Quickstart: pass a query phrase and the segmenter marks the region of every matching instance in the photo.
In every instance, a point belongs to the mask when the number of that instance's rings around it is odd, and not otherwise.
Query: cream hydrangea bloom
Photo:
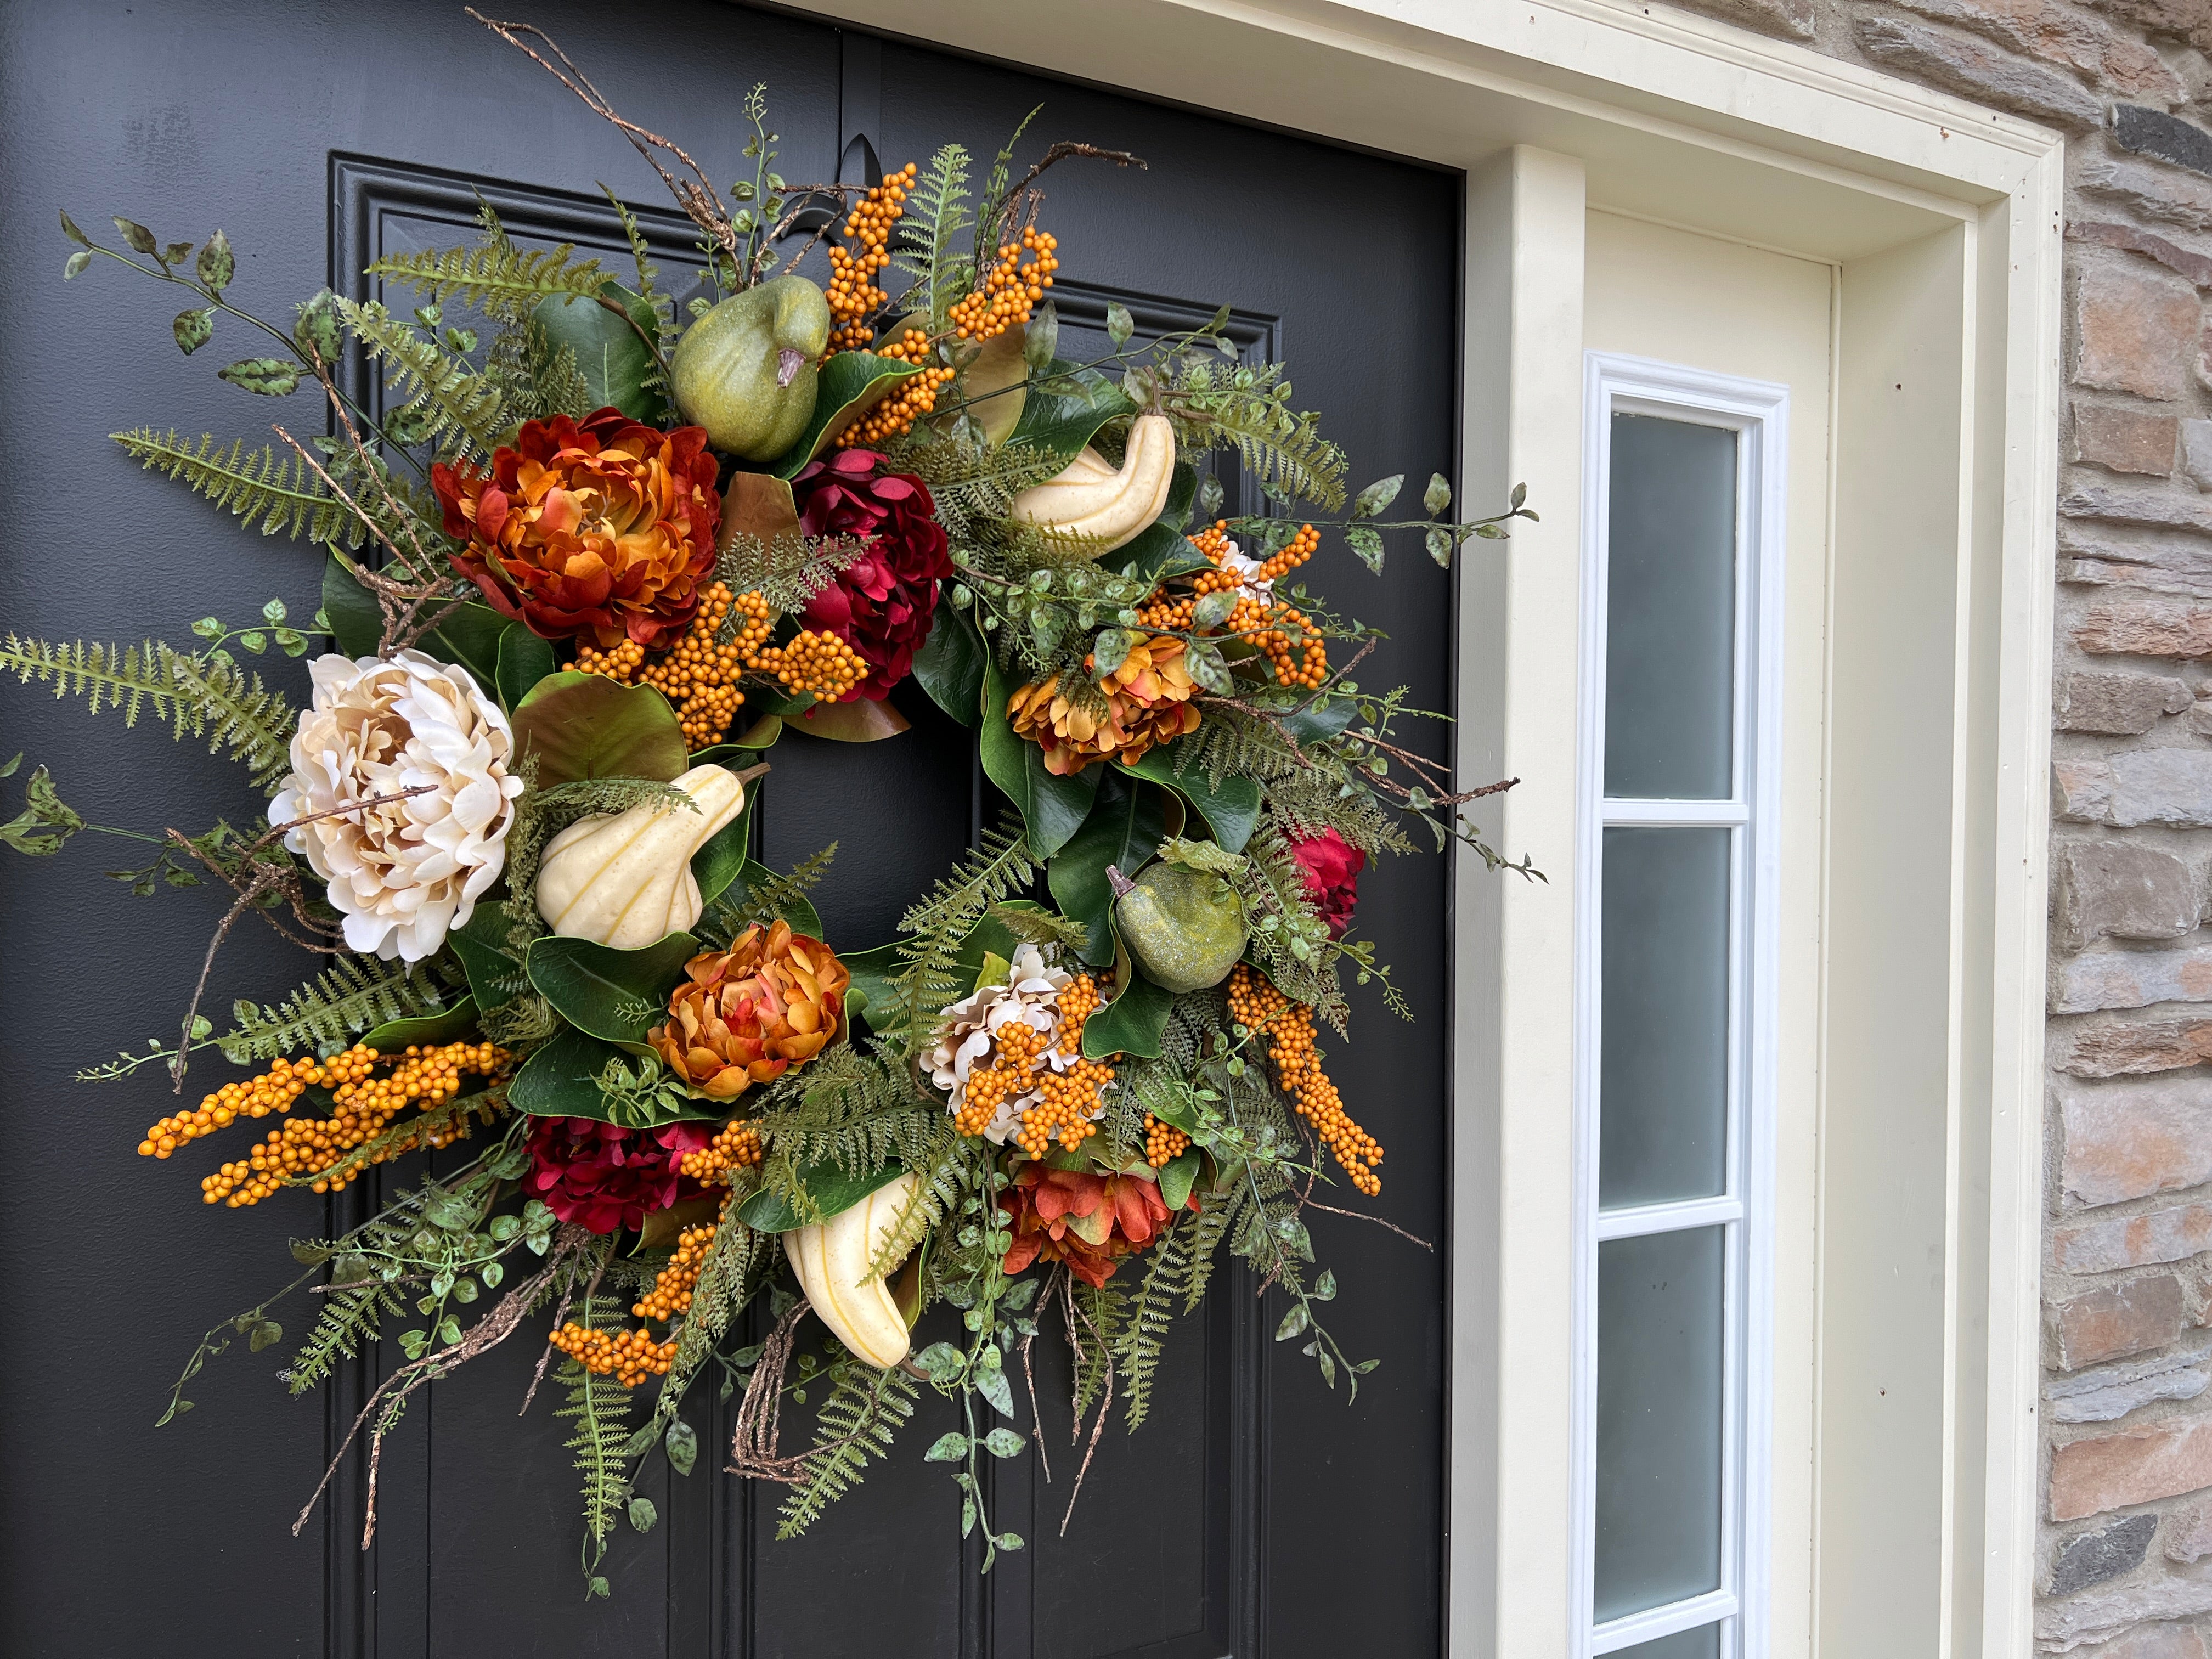
[[[271,825],[294,824],[285,841],[326,883],[327,901],[343,915],[345,942],[355,951],[414,962],[434,954],[452,928],[466,924],[477,898],[498,879],[521,780],[508,770],[515,744],[507,718],[466,672],[408,649],[385,659],[326,654],[310,665],[313,696],[290,746],[292,768],[270,807]],[[313,815],[425,786],[428,792],[340,816]]]
[[[997,1033],[1012,1022],[1023,1022],[1046,1036],[1046,1058],[1055,1072],[1065,1072],[1075,1059],[1058,1053],[1059,996],[1073,978],[1066,970],[1046,968],[1038,947],[1027,944],[1016,951],[1005,981],[987,985],[941,1011],[934,1044],[926,1058],[935,1085],[951,1093],[947,1110],[957,1115],[965,1104],[968,1078],[975,1068],[987,1067]],[[1033,1086],[1001,1102],[984,1133],[993,1144],[1001,1145],[1018,1125],[1021,1113],[1042,1102],[1042,1090]]]

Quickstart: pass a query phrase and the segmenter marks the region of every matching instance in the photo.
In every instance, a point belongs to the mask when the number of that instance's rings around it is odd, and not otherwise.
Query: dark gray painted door
[[[22,1333],[0,1401],[0,1650],[28,1656],[331,1654],[349,1659],[536,1654],[1167,1659],[1436,1652],[1439,1629],[1444,1328],[1441,1259],[1360,1223],[1316,1217],[1315,1243],[1345,1287],[1335,1323],[1348,1351],[1382,1358],[1352,1407],[1269,1334],[1279,1314],[1226,1272],[1205,1313],[1176,1329],[1150,1424],[1134,1438],[1109,1427],[1065,1537],[1059,1529],[1074,1469],[1062,1364],[1038,1351],[1048,1479],[1027,1458],[997,1467],[994,1514],[1031,1541],[981,1580],[957,1539],[955,1488],[920,1452],[947,1425],[924,1413],[898,1452],[804,1541],[773,1541],[775,1496],[712,1473],[647,1478],[663,1522],[615,1547],[612,1601],[583,1601],[562,1425],[517,1411],[534,1354],[520,1340],[438,1387],[386,1449],[375,1547],[359,1549],[359,1464],[296,1540],[287,1530],[374,1364],[326,1399],[287,1400],[269,1355],[226,1354],[194,1385],[199,1409],[157,1433],[150,1425],[177,1366],[205,1327],[283,1282],[286,1236],[337,1231],[374,1195],[359,1188],[319,1214],[304,1197],[235,1212],[195,1203],[196,1161],[138,1160],[132,1146],[170,1101],[159,1078],[76,1086],[70,1072],[172,1026],[217,909],[207,889],[133,900],[76,848],[55,864],[0,866],[0,995],[11,1036],[0,1097],[11,1158],[0,1237]],[[620,248],[595,181],[636,203],[672,267],[690,240],[628,147],[535,68],[443,3],[18,0],[0,9],[0,404],[15,453],[0,558],[0,624],[29,635],[135,640],[210,612],[241,620],[272,594],[311,614],[320,565],[295,547],[246,535],[114,451],[104,434],[143,422],[252,435],[273,407],[215,380],[221,348],[186,362],[168,348],[162,295],[112,267],[63,289],[58,205],[91,226],[122,212],[174,239],[224,228],[239,250],[238,297],[273,316],[324,283],[363,294],[360,267],[381,250],[465,240],[479,186],[521,234]],[[1322,408],[1358,473],[1451,471],[1460,181],[1451,176],[790,18],[689,0],[611,7],[543,0],[529,8],[630,117],[682,139],[718,178],[738,176],[744,88],[766,79],[788,177],[829,178],[856,134],[892,166],[956,138],[988,155],[1034,103],[1047,105],[1034,131],[1136,150],[1150,172],[1059,171],[1045,220],[1061,242],[1063,327],[1096,330],[1116,297],[1148,328],[1231,302],[1249,352],[1290,356],[1300,404]],[[959,731],[902,692],[915,731],[868,750],[787,741],[763,805],[765,856],[784,866],[835,838],[844,849],[820,902],[833,941],[869,945],[994,811]],[[1355,991],[1359,1035],[1331,1070],[1389,1152],[1383,1206],[1396,1223],[1443,1244],[1447,888],[1442,860],[1416,857],[1365,877],[1361,919],[1420,1007],[1411,1027]],[[229,766],[13,685],[0,690],[0,749],[51,764],[67,798],[103,822],[196,828],[255,809]],[[1312,583],[1391,635],[1362,676],[1448,704],[1450,580],[1414,556],[1379,582],[1332,548]],[[214,1003],[281,992],[309,965],[257,939],[232,946],[217,967]],[[696,1421],[710,1449],[726,1440],[723,1408],[703,1398]]]

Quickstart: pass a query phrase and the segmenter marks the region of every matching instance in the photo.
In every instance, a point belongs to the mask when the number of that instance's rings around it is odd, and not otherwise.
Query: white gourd
[[[811,1308],[839,1340],[864,1363],[886,1370],[906,1358],[910,1344],[906,1323],[883,1276],[864,1277],[918,1184],[918,1176],[908,1172],[822,1224],[796,1228],[783,1234],[786,1250]]]
[[[647,802],[623,812],[584,817],[554,837],[542,856],[536,891],[538,911],[554,933],[625,950],[641,948],[696,923],[703,905],[690,860],[702,845],[744,810],[743,781],[724,767],[710,763],[694,768],[673,781],[699,804],[696,813],[672,804]]]
[[[1117,471],[1088,447],[1060,474],[1018,495],[1012,505],[1012,517],[1051,532],[1099,540],[1102,554],[1127,544],[1155,521],[1164,507],[1172,479],[1176,452],[1171,426],[1164,416],[1145,415],[1133,422],[1123,465]]]

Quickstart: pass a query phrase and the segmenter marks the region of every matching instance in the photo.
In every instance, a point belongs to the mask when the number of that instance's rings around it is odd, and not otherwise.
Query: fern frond
[[[586,1528],[595,1547],[603,1549],[623,1511],[629,1491],[623,1449],[628,1437],[623,1427],[631,1403],[631,1392],[611,1376],[590,1373],[572,1358],[563,1362],[559,1376],[568,1389],[567,1401],[552,1413],[577,1425],[563,1449],[576,1454],[574,1465],[582,1475],[582,1512]],[[620,1328],[623,1310],[618,1301],[594,1294],[579,1301],[574,1319],[587,1328]]]
[[[427,963],[388,963],[365,957],[343,957],[276,1006],[262,1006],[243,999],[233,1005],[238,1028],[217,1041],[222,1054],[234,1064],[272,1059],[331,1044],[343,1045],[351,1036],[387,1021],[440,1012],[448,985],[441,981],[453,972],[437,959]]]
[[[939,330],[971,265],[955,262],[951,252],[953,238],[971,223],[966,206],[969,156],[963,146],[951,143],[941,147],[908,193],[890,263],[915,279],[917,292],[910,292],[906,308],[913,310],[926,303],[933,332]]]
[[[776,1537],[780,1541],[801,1535],[833,1503],[860,1481],[866,1467],[886,1457],[898,1428],[913,1416],[919,1391],[917,1379],[896,1366],[879,1371],[847,1358],[830,1370],[830,1393],[818,1413],[814,1449],[805,1476],[788,1495],[780,1510]]]
[[[924,1236],[957,1206],[962,1188],[962,1165],[969,1152],[965,1138],[946,1133],[936,1158],[927,1164],[908,1166],[920,1172],[921,1179],[869,1262],[867,1277],[882,1277],[890,1273],[920,1244]]]
[[[179,481],[217,507],[229,510],[243,529],[259,529],[265,537],[283,534],[296,541],[304,532],[312,542],[330,543],[353,518],[343,504],[325,492],[303,459],[295,453],[278,454],[272,445],[248,452],[243,440],[234,440],[225,448],[213,434],[204,434],[192,445],[173,429],[164,434],[147,426],[108,435],[146,469]]]
[[[673,350],[677,337],[672,297],[659,291],[656,285],[659,272],[650,258],[650,249],[633,213],[611,189],[602,184],[601,188],[617,213],[633,254],[637,280],[635,292],[653,309],[656,320],[657,343],[662,358],[666,358]],[[648,372],[645,383],[647,389],[667,392],[669,389],[658,362]]]
[[[759,1123],[767,1153],[761,1168],[763,1183],[803,1214],[812,1214],[815,1201],[805,1191],[800,1171],[811,1167],[831,1164],[852,1176],[872,1172],[894,1162],[908,1169],[934,1170],[949,1139],[957,1139],[940,1097],[918,1087],[905,1065],[842,1044],[821,1054],[805,1075],[773,1091]]]
[[[404,1316],[406,1307],[395,1288],[374,1277],[358,1285],[331,1290],[324,1297],[315,1327],[283,1374],[290,1393],[296,1397],[329,1379],[341,1360],[356,1358],[364,1345],[377,1339],[383,1317]]]
[[[153,640],[131,647],[81,642],[56,645],[10,634],[0,647],[0,675],[13,670],[20,681],[52,686],[56,696],[82,696],[94,714],[106,708],[119,709],[128,728],[147,710],[169,721],[175,738],[207,737],[210,753],[227,753],[248,767],[256,784],[270,791],[288,769],[295,716],[285,698],[223,653],[189,653]]]
[[[1102,1397],[1107,1376],[1114,1364],[1114,1354],[1127,1326],[1128,1298],[1125,1287],[1111,1280],[1096,1287],[1085,1284],[1071,1288],[1085,1328],[1080,1337],[1082,1349],[1077,1364],[1074,1390],[1075,1414],[1079,1421]]]
[[[532,316],[527,315],[501,328],[486,353],[483,377],[500,395],[506,420],[512,424],[565,413],[578,418],[590,412],[588,391],[571,346],[554,344],[543,325]]]
[[[1129,1305],[1127,1322],[1115,1348],[1115,1363],[1125,1390],[1126,1428],[1133,1432],[1149,1415],[1152,1387],[1174,1312],[1174,1302],[1188,1270],[1188,1243],[1182,1225],[1171,1225],[1158,1238],[1147,1255],[1146,1272]]]
[[[804,611],[809,602],[859,556],[864,544],[848,537],[811,538],[787,531],[768,540],[743,532],[732,537],[720,553],[715,576],[734,592],[760,592],[772,611],[790,614]],[[718,643],[729,644],[734,638],[743,614],[733,610],[717,633]]]
[[[834,842],[801,862],[788,875],[772,873],[745,891],[743,898],[733,902],[721,897],[699,926],[702,937],[721,940],[726,945],[747,927],[786,916],[824,876],[836,853],[839,843]]]
[[[1188,1261],[1179,1288],[1182,1295],[1184,1315],[1196,1312],[1202,1302],[1218,1255],[1219,1247],[1234,1226],[1243,1204],[1248,1200],[1244,1188],[1240,1186],[1188,1221]]]
[[[957,958],[967,935],[991,907],[1015,895],[1034,879],[1036,869],[1019,819],[1010,815],[951,876],[939,878],[930,896],[902,917],[901,970],[896,978],[898,1005],[904,1012],[902,1040],[909,1049],[922,1042],[937,1012],[964,992],[967,975]]]
[[[495,447],[504,427],[501,395],[490,380],[422,335],[411,323],[393,317],[380,302],[362,303],[342,298],[337,303],[348,328],[374,359],[390,368],[389,386],[406,397],[405,410],[423,442],[460,440],[465,447],[487,454]]]
[[[609,279],[595,257],[575,260],[574,245],[565,243],[547,251],[516,247],[501,234],[484,245],[442,251],[415,250],[380,259],[367,268],[367,274],[386,278],[424,292],[429,303],[441,303],[456,295],[492,316],[520,316],[551,295],[595,297]]]
[[[1320,434],[1316,413],[1291,411],[1285,401],[1282,365],[1227,366],[1194,356],[1174,368],[1162,388],[1164,410],[1176,427],[1179,443],[1194,447],[1232,447],[1261,488],[1310,501],[1334,512],[1344,506],[1346,459],[1340,448]]]

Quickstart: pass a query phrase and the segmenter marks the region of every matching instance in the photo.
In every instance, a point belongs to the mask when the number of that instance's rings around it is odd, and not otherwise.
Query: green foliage
[[[360,538],[356,521],[343,503],[327,494],[299,454],[278,453],[272,445],[248,452],[242,440],[234,440],[226,449],[214,434],[204,433],[195,446],[173,429],[163,434],[149,426],[109,435],[146,469],[180,481],[217,507],[229,510],[244,529],[258,528],[264,536],[284,535],[295,541],[304,533],[312,543],[338,541],[349,526],[356,526],[348,545]]]
[[[656,288],[659,272],[651,259],[649,247],[632,211],[612,191],[603,185],[601,188],[617,213],[633,255],[636,275],[635,293],[651,309],[656,320],[657,349],[663,362],[673,351],[679,332],[675,325],[673,300]],[[657,364],[647,384],[647,389],[667,396],[671,391],[660,366]]]
[[[942,331],[951,303],[965,289],[974,269],[969,262],[957,260],[951,251],[954,238],[971,223],[966,206],[969,156],[963,146],[949,143],[939,149],[909,191],[895,242],[891,264],[916,279],[904,302],[908,311],[927,311],[932,333]]]
[[[233,1005],[237,1028],[217,1041],[222,1054],[235,1065],[272,1059],[329,1045],[343,1046],[354,1036],[384,1022],[438,1012],[461,977],[442,956],[421,963],[381,961],[374,957],[347,956],[336,958],[332,965],[276,1006],[262,1006],[243,999]]]
[[[1075,1413],[1079,1420],[1100,1402],[1114,1366],[1114,1355],[1126,1332],[1128,1316],[1128,1294],[1125,1285],[1110,1279],[1103,1285],[1073,1284],[1069,1286],[1084,1331],[1076,1358],[1074,1396]]]
[[[0,843],[28,856],[45,857],[58,853],[71,836],[88,827],[84,819],[59,799],[46,767],[38,766],[27,781],[26,807],[14,818],[0,823]],[[19,753],[0,768],[0,778],[10,777],[18,769],[23,757]]]
[[[834,842],[807,858],[787,875],[771,872],[747,883],[735,884],[709,908],[696,931],[702,939],[719,941],[726,949],[746,927],[782,918],[789,921],[794,913],[812,914],[805,896],[824,878],[840,844]]]
[[[243,669],[225,652],[185,653],[164,642],[149,641],[130,647],[79,642],[57,646],[10,634],[0,647],[0,674],[13,671],[21,682],[52,685],[57,698],[72,694],[85,696],[90,712],[118,708],[128,728],[147,710],[168,720],[176,738],[207,737],[210,753],[227,753],[248,767],[256,784],[271,792],[288,769],[295,716],[282,693],[265,688],[258,676]]]
[[[1127,1428],[1134,1432],[1149,1413],[1152,1389],[1178,1292],[1188,1280],[1189,1261],[1185,1227],[1172,1221],[1147,1253],[1144,1274],[1128,1305],[1127,1321],[1114,1344],[1115,1360],[1124,1392]]]
[[[893,1032],[878,1024],[877,1029],[912,1053],[926,1042],[939,1011],[966,993],[973,973],[963,968],[957,957],[967,936],[993,906],[1017,895],[1034,879],[1037,870],[1018,818],[1009,816],[950,876],[939,878],[927,898],[901,918],[900,970],[894,979],[902,1024]]]
[[[574,1467],[582,1475],[582,1515],[594,1562],[624,1512],[629,1487],[623,1450],[628,1437],[624,1428],[632,1393],[611,1375],[591,1374],[574,1359],[566,1359],[557,1373],[568,1389],[566,1401],[553,1415],[574,1425],[574,1431],[563,1448],[574,1454]],[[592,1294],[579,1301],[571,1317],[586,1328],[619,1330],[626,1310],[613,1297]]]
[[[374,359],[390,368],[388,386],[408,399],[394,420],[404,420],[411,442],[436,443],[442,448],[489,454],[502,434],[506,423],[500,391],[486,376],[478,374],[462,358],[448,354],[436,341],[425,337],[412,323],[395,318],[380,303],[339,299],[338,305],[348,328]]]
[[[744,532],[731,537],[720,553],[715,576],[738,594],[758,590],[773,612],[797,614],[857,557],[863,544],[848,538],[808,538],[793,531],[766,538]],[[723,624],[717,640],[725,644],[734,639],[742,617],[734,609]]]
[[[487,350],[482,377],[499,396],[506,419],[512,424],[565,414],[579,418],[591,412],[588,391],[571,346],[554,343],[544,325],[533,317],[526,316],[501,326]]]
[[[1287,404],[1290,389],[1281,364],[1228,366],[1188,353],[1162,367],[1161,388],[1164,408],[1176,426],[1179,447],[1233,447],[1261,489],[1301,498],[1334,512],[1345,504],[1346,459],[1340,447],[1320,434],[1316,413],[1291,411]]]
[[[787,1498],[780,1511],[776,1535],[779,1540],[800,1536],[831,1504],[860,1481],[866,1467],[886,1457],[898,1428],[913,1416],[919,1393],[918,1381],[897,1367],[878,1370],[848,1358],[832,1364],[826,1376],[831,1391],[818,1412],[815,1439],[805,1474]]]
[[[802,1177],[808,1169],[825,1165],[857,1177],[895,1162],[908,1169],[934,1170],[954,1136],[940,1098],[918,1087],[906,1065],[885,1056],[861,1054],[847,1042],[824,1050],[803,1073],[794,1072],[772,1092],[761,1126],[767,1151],[760,1172],[763,1187],[802,1217],[818,1212]]]
[[[595,296],[608,278],[595,258],[575,260],[574,245],[565,244],[547,251],[517,247],[501,235],[485,245],[441,251],[417,250],[391,256],[369,265],[366,274],[389,278],[422,292],[429,304],[439,304],[456,295],[492,317],[517,318],[550,295]]]

